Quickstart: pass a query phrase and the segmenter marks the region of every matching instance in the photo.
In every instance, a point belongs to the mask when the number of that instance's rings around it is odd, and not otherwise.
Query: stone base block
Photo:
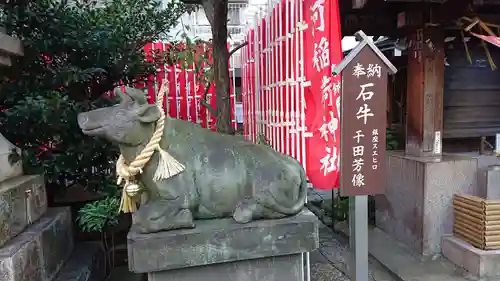
[[[65,264],[56,278],[55,281],[102,281],[106,277],[105,262],[105,255],[104,250],[100,244],[95,242],[84,242],[77,245],[69,260]]]
[[[224,281],[245,280],[260,281],[264,280],[269,281],[301,281],[305,280],[303,259],[301,254],[290,255],[258,259],[247,260],[235,262],[216,264],[208,266],[204,266],[166,271],[156,272],[148,274],[148,281],[194,281],[198,280],[209,281]]]
[[[73,240],[70,208],[51,208],[45,215],[19,235],[0,248],[0,280],[5,281],[52,281],[73,250]]]
[[[452,202],[454,194],[464,194],[473,195],[477,194],[477,159],[464,156],[444,154],[439,162],[432,159],[407,156],[402,152],[387,152],[387,183],[385,193],[375,197],[376,213],[376,225],[387,234],[408,246],[413,254],[424,256],[432,256],[441,252],[441,239],[443,235],[452,233],[454,219],[453,215]]]
[[[21,176],[0,182],[0,247],[12,238],[20,233],[31,223],[39,219],[47,211],[47,201],[43,175],[33,175],[31,176]]]
[[[480,278],[492,278],[492,280],[500,280],[500,250],[491,250],[487,251],[476,248],[464,241],[452,235],[445,235],[442,240],[442,254],[448,259],[456,265],[465,269],[470,273]]]
[[[302,280],[300,254],[318,249],[319,243],[318,227],[319,223],[317,217],[307,209],[295,216],[278,220],[266,220],[256,221],[246,224],[239,224],[230,219],[224,219],[197,221],[197,228],[180,230],[151,234],[139,234],[133,228],[128,235],[129,269],[136,273],[149,273],[151,280],[172,280],[176,279],[187,280],[204,280],[210,277],[215,278],[215,273],[228,275],[233,277],[217,276],[219,280],[246,280],[250,281],[273,280],[285,280],[289,281]]]

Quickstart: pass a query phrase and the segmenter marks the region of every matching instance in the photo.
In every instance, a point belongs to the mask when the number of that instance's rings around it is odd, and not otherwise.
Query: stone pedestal
[[[425,256],[439,254],[441,250],[440,244],[443,234],[452,234],[453,224],[452,200],[454,194],[466,194],[473,195],[477,194],[477,159],[469,157],[443,154],[441,161],[436,161],[425,158],[420,158],[407,156],[402,152],[388,152],[387,158],[387,184],[385,194],[376,196],[376,223],[379,228],[392,237],[407,245],[416,254]]]
[[[257,221],[246,224],[239,224],[230,219],[196,221],[197,228],[150,234],[139,234],[132,228],[128,236],[129,269],[136,273],[148,273],[149,281],[195,281],[199,280],[210,281],[231,281],[236,280],[259,281],[263,280],[272,281],[304,281],[304,275],[302,253],[313,251],[319,247],[318,222],[317,217],[306,209],[296,216],[278,220],[267,220]]]

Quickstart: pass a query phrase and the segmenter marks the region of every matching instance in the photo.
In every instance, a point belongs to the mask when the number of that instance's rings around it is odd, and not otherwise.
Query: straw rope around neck
[[[148,163],[155,152],[159,152],[159,161],[156,172],[153,177],[153,181],[159,181],[167,179],[184,171],[185,166],[180,163],[166,151],[159,146],[164,133],[165,121],[165,114],[163,108],[164,97],[168,92],[169,87],[168,83],[165,79],[157,95],[157,105],[160,110],[160,117],[156,122],[156,128],[150,140],[134,160],[127,165],[124,156],[120,155],[116,164],[116,170],[118,177],[117,184],[120,185],[122,181],[125,181],[120,206],[120,210],[125,213],[134,213],[137,209],[137,203],[135,199],[140,192],[140,186],[134,182],[135,177],[143,172],[144,166]]]

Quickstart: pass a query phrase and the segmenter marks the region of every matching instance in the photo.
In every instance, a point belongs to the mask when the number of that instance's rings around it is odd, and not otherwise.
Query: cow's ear
[[[160,117],[160,110],[158,106],[154,104],[148,104],[140,107],[138,111],[138,120],[142,123],[149,123],[156,122]]]

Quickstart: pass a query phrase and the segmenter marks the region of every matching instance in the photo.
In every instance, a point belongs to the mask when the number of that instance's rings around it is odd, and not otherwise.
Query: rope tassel
[[[184,171],[185,166],[180,163],[173,157],[169,153],[162,149],[158,145],[157,150],[159,153],[159,161],[158,166],[153,178],[154,181],[158,181],[170,178]]]
[[[124,213],[134,213],[136,210],[137,212],[137,205],[134,199],[127,194],[126,188],[123,188],[122,195],[120,203],[120,208],[118,209]]]
[[[135,199],[140,193],[140,186],[133,181],[135,176],[142,173],[144,167],[149,161],[155,152],[159,153],[159,162],[153,178],[154,181],[164,180],[174,176],[184,171],[185,167],[166,151],[159,146],[164,133],[165,123],[165,114],[162,108],[164,97],[168,90],[168,83],[165,79],[157,95],[157,105],[160,110],[160,117],[156,122],[156,128],[150,140],[143,150],[136,157],[128,166],[124,158],[121,154],[116,163],[116,170],[118,177],[118,185],[125,179],[125,185],[122,192],[122,196],[120,206],[120,210],[125,213],[134,213],[137,209],[137,202]]]

